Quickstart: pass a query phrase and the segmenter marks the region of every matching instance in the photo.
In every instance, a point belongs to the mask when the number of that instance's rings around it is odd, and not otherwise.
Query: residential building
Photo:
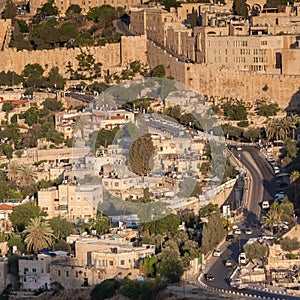
[[[6,258],[0,257],[0,293],[1,295],[4,289],[5,289],[8,284],[12,283],[12,280],[8,273],[8,258]]]
[[[96,217],[98,205],[103,202],[102,186],[98,185],[84,185],[80,186],[76,184],[66,183],[58,186],[58,188],[52,187],[47,189],[43,189],[38,192],[38,204],[42,209],[48,213],[48,218],[51,218],[59,216],[68,218],[69,220],[76,221],[77,219],[86,221],[90,218],[94,218]]]
[[[45,289],[50,289],[52,281],[50,274],[50,264],[56,261],[65,261],[67,258],[67,253],[63,251],[56,251],[54,252],[50,252],[46,254],[38,254],[37,256],[31,255],[23,256],[18,260],[19,266],[19,276],[21,285],[21,289],[26,290],[36,290],[40,288]]]
[[[0,232],[3,231],[7,231],[11,226],[11,224],[9,220],[9,215],[12,211],[13,210],[13,206],[8,204],[3,203],[1,204],[0,205]]]
[[[141,256],[145,256],[156,253],[155,252],[154,246],[144,245],[140,247],[135,247],[134,243],[129,241],[133,238],[135,238],[138,236],[138,232],[130,229],[126,229],[121,231],[116,234],[108,234],[100,236],[100,238],[94,237],[75,237],[75,252],[76,264],[82,266],[95,266],[95,260],[92,259],[93,255],[92,253],[98,251],[109,250],[112,248],[116,248],[123,249],[133,254],[132,261],[137,260]],[[106,261],[105,266],[107,266],[110,264]],[[117,266],[122,265],[118,261]],[[126,262],[126,265],[129,266],[129,262]]]

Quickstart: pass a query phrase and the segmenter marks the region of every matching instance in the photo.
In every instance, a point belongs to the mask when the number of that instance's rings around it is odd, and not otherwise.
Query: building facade
[[[75,184],[74,185],[68,183],[59,185],[58,189],[54,187],[46,189],[43,189],[38,192],[38,204],[42,210],[48,213],[48,218],[58,217],[59,216],[64,217],[72,221],[80,220],[84,220],[86,221],[91,218],[95,218],[97,214],[97,209],[99,204],[103,202],[102,186],[86,185],[81,187]]]

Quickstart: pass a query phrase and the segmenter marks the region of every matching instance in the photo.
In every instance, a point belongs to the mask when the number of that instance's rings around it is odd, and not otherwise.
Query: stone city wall
[[[133,60],[139,60],[143,63],[146,63],[146,36],[136,36],[134,37],[122,37],[121,43],[116,43],[106,44],[105,46],[76,48],[72,49],[62,48],[58,48],[51,50],[45,50],[29,51],[25,50],[21,51],[12,48],[1,51],[0,71],[14,71],[17,73],[21,73],[24,68],[27,64],[31,64],[38,63],[48,72],[51,68],[55,66],[59,67],[61,73],[67,77],[66,71],[66,66],[70,60],[72,65],[76,70],[77,63],[76,56],[83,52],[89,52],[93,55],[97,62],[102,62],[103,75],[106,70],[115,70],[117,66],[118,68]]]
[[[281,108],[285,108],[290,104],[291,98],[299,98],[300,76],[270,75],[237,71],[225,69],[218,69],[211,66],[187,63],[182,62],[172,56],[166,51],[155,45],[155,43],[148,41],[148,52],[147,50],[148,64],[152,68],[160,64],[165,66],[167,76],[173,76],[175,79],[192,87],[202,95],[214,96],[216,99],[226,97],[239,98],[251,103],[259,99],[265,99],[269,101],[278,103]]]

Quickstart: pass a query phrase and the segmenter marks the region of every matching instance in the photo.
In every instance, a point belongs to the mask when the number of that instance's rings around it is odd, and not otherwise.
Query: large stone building
[[[23,256],[18,260],[19,268],[18,266],[21,289],[26,290],[32,290],[43,289],[47,290],[51,288],[51,283],[53,283],[52,279],[50,275],[50,264],[56,261],[66,260],[66,252],[60,251],[56,251],[48,254],[39,254],[36,256]]]
[[[225,7],[222,11],[216,10],[210,5],[199,4],[197,11],[193,4],[192,7],[201,18],[202,26],[193,29],[187,28],[181,23],[182,13],[178,15],[181,10],[168,12],[160,8],[140,8],[131,10],[131,31],[140,34],[146,34],[148,40],[153,41],[156,45],[165,49],[180,60],[190,59],[197,63],[210,64],[217,68],[224,68],[254,72],[273,74],[300,75],[300,71],[298,67],[297,56],[298,51],[293,51],[294,55],[288,56],[287,49],[299,49],[297,41],[300,30],[300,17],[297,4],[287,8],[285,13],[265,13],[253,18],[251,23],[240,17],[233,16]],[[273,35],[281,32],[289,35]],[[290,57],[291,63],[287,62]]]
[[[48,213],[48,218],[51,218],[59,216],[68,218],[70,220],[75,221],[78,219],[87,221],[88,219],[96,217],[98,205],[103,201],[102,187],[93,185],[86,185],[80,186],[76,184],[72,184],[66,183],[58,186],[58,188],[52,187],[47,189],[43,189],[38,192],[38,204],[42,210]]]

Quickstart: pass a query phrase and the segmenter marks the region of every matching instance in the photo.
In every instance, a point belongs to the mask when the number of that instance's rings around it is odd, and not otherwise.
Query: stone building
[[[11,224],[9,220],[9,215],[12,211],[13,210],[13,206],[3,203],[1,204],[0,205],[0,232],[4,231],[8,231],[11,226]]]
[[[53,281],[50,275],[50,264],[56,261],[61,261],[67,259],[67,253],[62,251],[54,251],[56,252],[51,252],[47,254],[39,254],[36,256],[23,256],[18,260],[19,266],[19,276],[22,290],[36,290],[40,288],[47,290],[51,288],[51,284]]]
[[[8,273],[8,258],[2,258],[1,256],[0,261],[0,291],[1,295],[4,289],[5,289],[8,284],[12,283],[10,279],[11,279]]]
[[[149,257],[155,254],[155,245],[143,245],[136,248],[130,241],[131,237],[136,236],[137,232],[133,231],[131,235],[126,233],[120,232],[119,234],[111,236],[101,236],[101,239],[91,237],[83,238],[83,237],[75,242],[75,257],[77,265],[99,268],[104,267],[107,269],[113,267],[111,272],[114,273],[115,268],[121,267],[125,269],[135,268],[137,263],[140,258]],[[110,260],[115,262],[111,264]],[[120,260],[127,260],[123,262]]]
[[[103,202],[102,186],[92,185],[85,185],[81,186],[74,184],[66,183],[58,186],[58,188],[52,187],[47,189],[43,189],[38,192],[38,204],[40,208],[44,211],[48,213],[48,218],[51,218],[59,216],[68,218],[69,220],[74,221],[78,219],[87,221],[90,218],[96,218],[98,204]]]

